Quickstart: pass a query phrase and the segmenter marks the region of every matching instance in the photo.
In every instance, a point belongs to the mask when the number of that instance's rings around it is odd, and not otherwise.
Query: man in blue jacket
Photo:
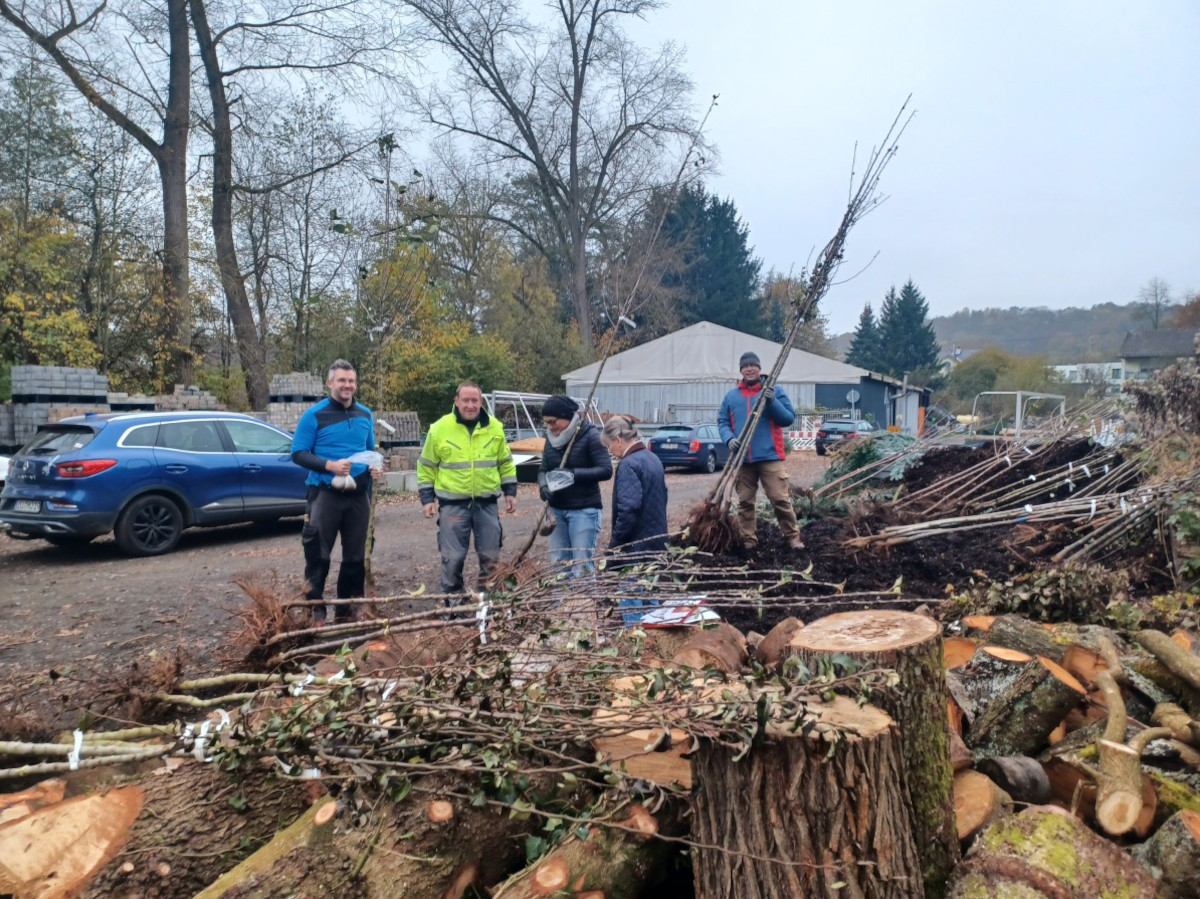
[[[790,497],[789,480],[784,463],[785,455],[783,428],[795,420],[794,407],[782,388],[766,387],[758,355],[746,351],[738,361],[742,380],[724,396],[718,415],[719,433],[735,453],[743,441],[750,441],[735,486],[739,501],[739,517],[744,549],[751,554],[757,547],[755,504],[759,481],[772,504],[781,532],[789,547],[796,550],[803,549],[797,518]],[[756,402],[763,391],[765,407],[752,433],[747,435],[745,431]]]
[[[305,595],[308,600],[322,600],[329,570],[332,548],[340,532],[341,538],[341,562],[337,583],[337,599],[360,597],[364,595],[366,544],[374,470],[361,463],[351,463],[350,456],[375,449],[374,420],[371,410],[354,400],[357,387],[356,371],[349,361],[338,359],[330,366],[327,383],[330,395],[303,412],[295,431],[292,446],[292,461],[308,470],[308,509],[302,531],[305,566]],[[336,622],[353,620],[353,606],[343,603],[334,605]],[[325,606],[315,606],[311,615],[318,624],[326,619]]]

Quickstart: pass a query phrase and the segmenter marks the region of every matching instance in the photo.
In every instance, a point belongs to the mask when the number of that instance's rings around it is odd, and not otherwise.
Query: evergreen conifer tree
[[[936,368],[940,347],[934,329],[928,318],[928,303],[910,278],[898,296],[892,287],[883,301],[879,322],[879,371],[900,379],[905,373]]]
[[[866,303],[862,312],[845,359],[848,364],[879,372],[879,329],[871,305]]]

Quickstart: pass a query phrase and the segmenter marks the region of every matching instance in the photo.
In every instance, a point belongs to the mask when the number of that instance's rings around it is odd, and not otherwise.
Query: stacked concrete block
[[[173,393],[169,395],[158,395],[155,399],[155,408],[161,411],[178,411],[219,410],[224,408],[214,395],[195,386],[175,385]]]
[[[40,425],[79,413],[79,409],[90,411],[107,411],[108,378],[94,369],[57,366],[18,365],[11,368],[12,402],[12,439],[4,441],[6,445],[23,445],[31,438]]]
[[[0,448],[15,448],[17,444],[14,431],[14,407],[12,403],[0,405]]]
[[[274,375],[269,384],[270,403],[311,403],[325,395],[325,385],[319,376],[302,372]]]
[[[108,397],[108,403],[112,411],[117,412],[144,411],[156,411],[155,398],[144,394],[137,394],[131,395],[125,392],[109,392]]]
[[[377,424],[376,435],[380,445],[387,447],[392,446],[408,446],[419,444],[421,439],[420,423],[416,412],[400,411],[384,411],[375,413]],[[391,431],[377,423],[384,422],[391,427]]]

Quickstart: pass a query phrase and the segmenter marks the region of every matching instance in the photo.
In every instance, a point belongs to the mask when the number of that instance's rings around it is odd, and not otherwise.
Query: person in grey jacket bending
[[[663,467],[658,457],[648,450],[636,430],[628,419],[617,417],[605,422],[601,438],[618,462],[613,488],[610,550],[624,555],[651,554],[664,551],[667,545],[667,488]]]

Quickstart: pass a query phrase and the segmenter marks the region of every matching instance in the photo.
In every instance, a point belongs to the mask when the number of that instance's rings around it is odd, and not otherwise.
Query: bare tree
[[[37,5],[19,0],[0,0],[0,17],[38,47],[59,67],[84,99],[135,140],[151,155],[158,167],[162,191],[163,223],[162,266],[169,346],[163,374],[164,381],[191,381],[192,368],[187,213],[187,154],[190,129],[190,58],[187,0],[162,0],[162,6],[129,5],[109,8],[107,0],[79,12],[72,3],[45,2]]]
[[[491,215],[531,243],[562,276],[584,344],[594,348],[593,307],[588,288],[590,244],[604,227],[642,207],[652,187],[663,184],[672,156],[681,158],[697,139],[697,125],[687,110],[692,84],[679,68],[683,52],[669,43],[653,56],[636,47],[622,29],[623,22],[659,8],[661,0],[554,0],[552,23],[537,26],[522,16],[512,0],[405,0],[405,5],[419,16],[431,41],[443,48],[453,60],[448,87],[435,86],[418,98],[423,113],[443,134],[471,145],[485,166],[502,170],[517,189]]]
[[[1139,290],[1138,301],[1135,305],[1138,317],[1149,321],[1152,329],[1159,329],[1175,305],[1170,296],[1169,284],[1159,278],[1155,277]]]

